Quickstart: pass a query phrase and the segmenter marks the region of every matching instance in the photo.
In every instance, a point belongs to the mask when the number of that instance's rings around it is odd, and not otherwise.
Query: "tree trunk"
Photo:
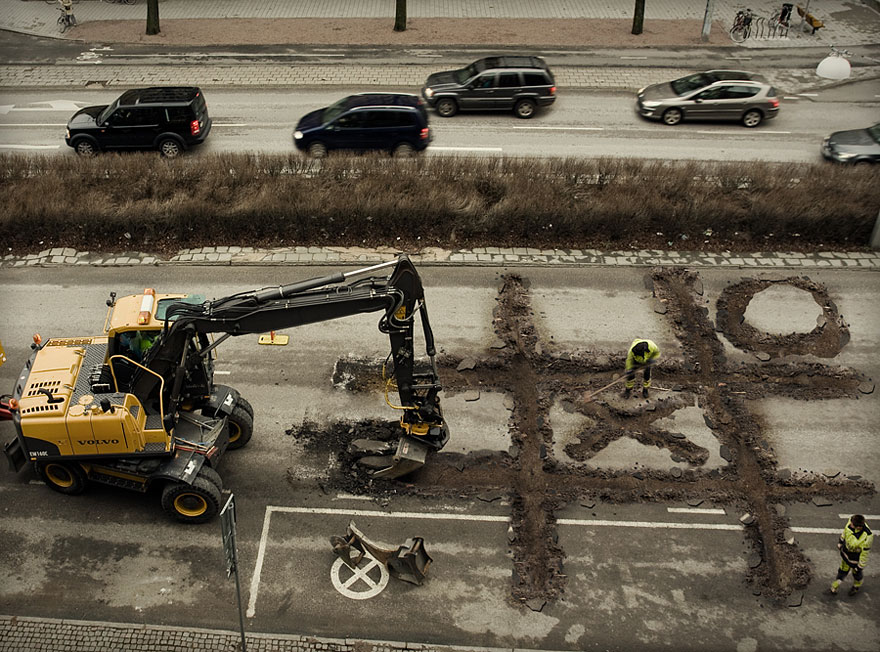
[[[147,0],[147,11],[146,34],[149,35],[155,35],[160,33],[159,10],[159,0]]]
[[[633,19],[632,34],[637,35],[641,34],[643,30],[645,4],[645,0],[635,0],[634,16]]]
[[[394,31],[406,31],[407,14],[407,0],[395,0],[396,6],[395,16]]]

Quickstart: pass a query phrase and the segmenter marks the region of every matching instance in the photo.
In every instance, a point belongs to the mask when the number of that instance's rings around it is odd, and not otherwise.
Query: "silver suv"
[[[744,71],[710,70],[667,82],[651,85],[637,92],[637,111],[645,118],[661,120],[668,125],[677,125],[683,120],[724,120],[741,122],[745,127],[756,127],[764,121],[776,117],[779,109],[779,100],[774,89],[759,75]]]

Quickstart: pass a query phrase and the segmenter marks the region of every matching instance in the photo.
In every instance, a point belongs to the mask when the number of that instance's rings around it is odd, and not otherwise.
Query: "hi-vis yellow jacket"
[[[638,366],[642,366],[660,357],[660,351],[658,346],[651,340],[635,339],[631,345],[627,355],[625,369],[628,371]],[[633,349],[639,342],[646,342],[649,348],[644,357],[635,355]]]
[[[861,533],[856,533],[849,521],[841,534],[839,541],[839,545],[841,554],[849,565],[854,567],[857,566],[864,568],[867,562],[871,546],[873,542],[873,535],[866,523]]]

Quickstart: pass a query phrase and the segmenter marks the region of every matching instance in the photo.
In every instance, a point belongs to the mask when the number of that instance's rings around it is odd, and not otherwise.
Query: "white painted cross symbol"
[[[372,598],[379,594],[387,585],[390,577],[387,568],[368,553],[366,553],[359,566],[354,569],[349,568],[340,557],[336,559],[332,565],[330,574],[333,585],[342,595],[351,599],[360,600]],[[346,580],[341,579],[344,573],[352,573]],[[366,590],[361,590],[360,586],[366,586]],[[378,579],[375,578],[378,572]]]

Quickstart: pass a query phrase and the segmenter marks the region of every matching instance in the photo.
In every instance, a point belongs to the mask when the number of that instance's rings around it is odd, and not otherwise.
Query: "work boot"
[[[647,387],[643,387],[642,392],[642,397],[646,399],[649,397],[649,391]]]
[[[854,586],[852,586],[849,591],[848,594],[849,596],[853,596],[860,592],[860,587]]]
[[[830,593],[833,595],[837,595],[839,590],[840,583],[836,581],[834,582],[833,582],[830,588]]]
[[[626,399],[630,398],[632,388],[628,387],[626,387],[623,393],[623,397]]]

